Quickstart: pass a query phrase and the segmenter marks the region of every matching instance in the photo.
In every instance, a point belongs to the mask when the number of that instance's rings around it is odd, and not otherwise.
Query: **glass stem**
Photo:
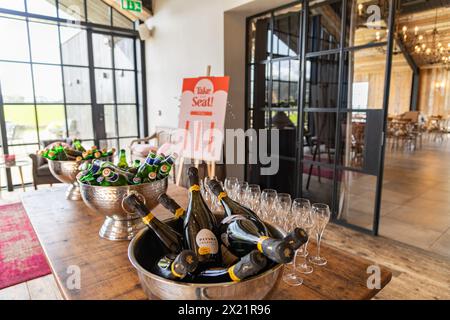
[[[320,232],[317,236],[317,257],[320,258],[320,251],[321,239],[321,235]]]

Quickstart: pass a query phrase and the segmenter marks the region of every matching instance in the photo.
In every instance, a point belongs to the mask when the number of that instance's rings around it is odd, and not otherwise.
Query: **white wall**
[[[154,0],[154,15],[148,23],[155,27],[153,37],[146,41],[147,88],[149,115],[149,129],[151,133],[157,127],[176,127],[178,123],[178,108],[181,92],[182,78],[200,76],[205,74],[207,65],[212,65],[212,75],[229,75],[231,79],[229,97],[231,108],[227,113],[225,128],[243,128],[245,116],[245,49],[246,17],[291,2],[291,0]],[[243,168],[238,166],[228,166],[227,170],[229,175],[243,177]]]

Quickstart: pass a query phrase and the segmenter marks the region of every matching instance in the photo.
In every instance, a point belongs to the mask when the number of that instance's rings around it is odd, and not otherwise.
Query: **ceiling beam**
[[[109,5],[125,16],[129,19],[133,21],[135,21],[139,20],[143,22],[145,21],[152,16],[152,14],[150,10],[143,5],[142,10],[142,12],[137,12],[125,10],[121,8],[121,0],[101,0],[105,3]]]

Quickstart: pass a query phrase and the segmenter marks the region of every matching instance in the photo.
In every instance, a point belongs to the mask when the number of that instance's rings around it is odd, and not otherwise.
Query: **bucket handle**
[[[133,190],[128,190],[126,195],[123,198],[121,204],[122,209],[128,214],[132,215],[136,213],[134,212],[132,212],[127,209],[125,204],[125,200],[131,196],[131,195],[135,195],[137,197],[145,204],[146,204],[146,200],[144,196],[138,192]]]

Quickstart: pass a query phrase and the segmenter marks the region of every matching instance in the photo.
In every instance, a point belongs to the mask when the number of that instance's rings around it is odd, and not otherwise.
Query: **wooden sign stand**
[[[183,170],[185,159],[184,157],[180,157],[179,165],[179,169],[177,173],[176,181],[176,185],[179,186],[181,181],[181,178]],[[215,176],[216,162],[214,161],[208,161],[207,164],[208,177],[213,177]],[[211,72],[211,65],[207,65],[206,76],[210,78]],[[195,167],[198,169],[200,164],[200,160],[195,158],[194,163]]]

